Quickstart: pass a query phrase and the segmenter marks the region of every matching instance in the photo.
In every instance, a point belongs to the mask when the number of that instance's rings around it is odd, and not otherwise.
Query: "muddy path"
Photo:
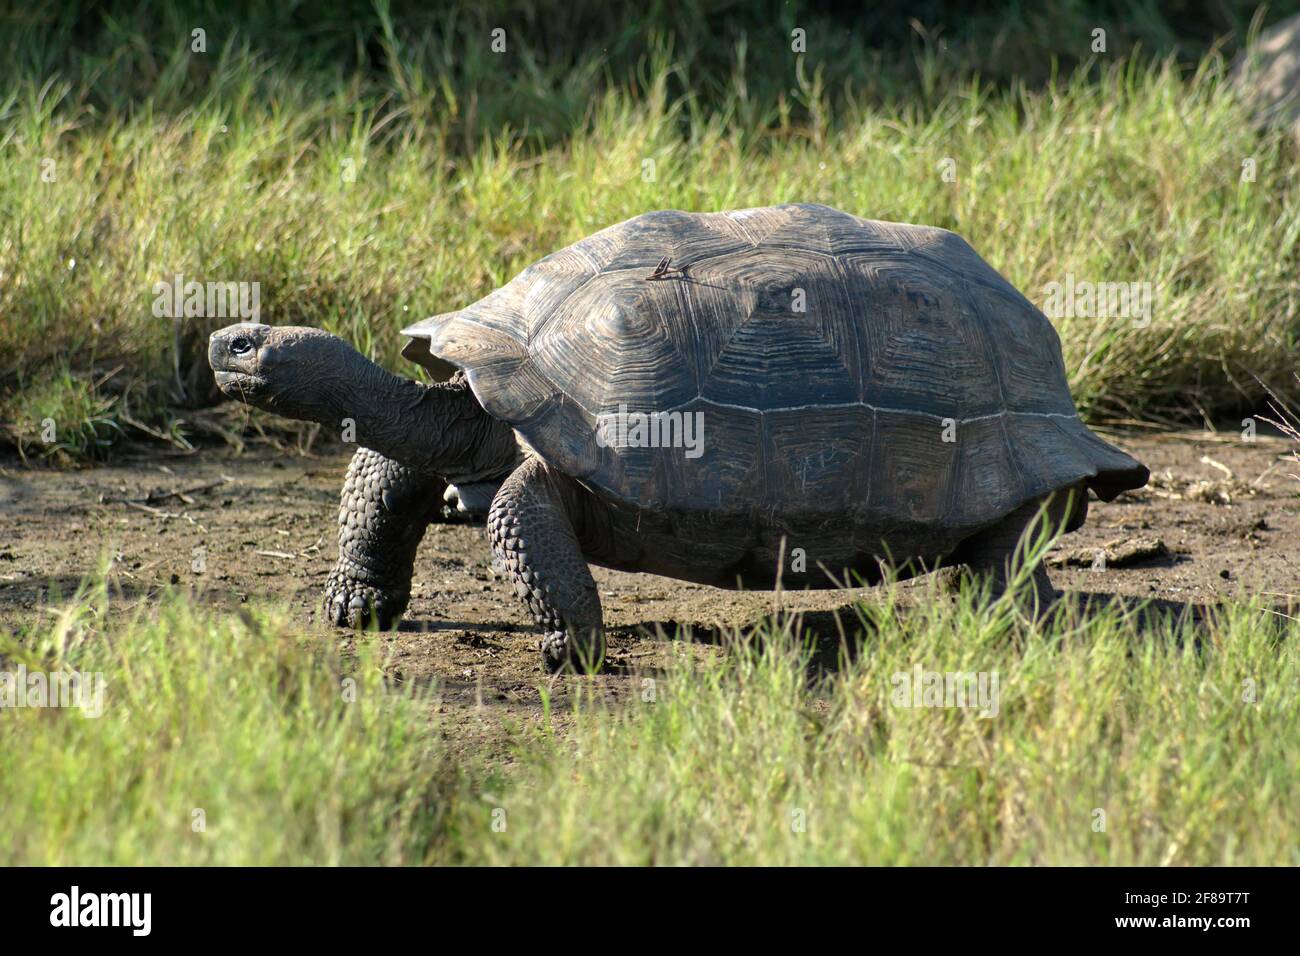
[[[15,461],[0,462],[0,627],[18,628],[67,595],[108,556],[112,581],[131,606],[172,586],[213,607],[269,599],[285,604],[307,630],[354,649],[357,640],[382,642],[394,680],[436,682],[443,712],[479,715],[464,722],[463,744],[507,721],[539,721],[543,687],[561,710],[573,680],[543,674],[531,621],[508,584],[494,575],[483,528],[463,523],[433,524],[421,546],[410,609],[397,632],[357,636],[336,630],[323,620],[318,605],[321,588],[335,557],[336,500],[350,453],[340,446],[304,458],[265,448],[237,454],[214,448],[184,457],[144,458],[92,470],[64,472],[27,469]],[[1054,583],[1069,593],[1157,600],[1172,608],[1209,606],[1227,597],[1266,591],[1278,605],[1300,590],[1300,484],[1285,441],[1262,435],[1250,444],[1234,435],[1183,432],[1109,435],[1153,470],[1152,484],[1111,504],[1093,502],[1086,527],[1063,539],[1051,558]],[[773,609],[772,594],[729,592],[667,579],[594,569],[605,605],[611,667],[596,681],[615,698],[640,691],[640,678],[676,653],[708,655],[720,629],[749,625]],[[781,607],[804,612],[832,661],[840,644],[839,630],[854,633],[853,601],[872,598],[866,591],[784,593]],[[670,639],[682,625],[694,628],[696,644]]]

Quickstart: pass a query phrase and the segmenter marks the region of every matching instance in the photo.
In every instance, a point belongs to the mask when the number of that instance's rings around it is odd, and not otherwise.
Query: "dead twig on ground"
[[[129,506],[152,505],[175,497],[186,504],[193,504],[195,500],[190,496],[210,491],[226,483],[230,480],[224,476],[218,480],[184,489],[177,489],[163,492],[153,491],[143,497],[121,498],[107,498],[101,494],[99,498],[99,504],[124,504]],[[143,510],[158,510],[147,508]]]

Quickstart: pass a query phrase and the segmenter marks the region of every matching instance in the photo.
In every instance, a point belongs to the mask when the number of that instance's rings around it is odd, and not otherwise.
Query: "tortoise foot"
[[[336,626],[354,629],[376,628],[380,630],[390,630],[397,625],[409,601],[409,592],[403,589],[385,589],[351,579],[337,568],[329,576],[324,591],[324,607],[329,620]]]
[[[603,635],[589,642],[575,641],[572,635],[564,631],[548,631],[542,637],[542,652],[544,668],[549,673],[564,671],[571,671],[579,673],[598,673],[603,665],[604,647]]]

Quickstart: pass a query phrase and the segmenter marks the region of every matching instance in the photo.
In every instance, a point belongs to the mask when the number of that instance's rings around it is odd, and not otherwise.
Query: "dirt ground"
[[[441,689],[441,710],[489,715],[473,724],[540,720],[542,688],[547,688],[559,710],[575,680],[544,675],[532,623],[508,584],[494,575],[483,528],[465,523],[434,524],[421,546],[410,608],[397,632],[357,636],[333,629],[318,610],[320,591],[334,560],[337,499],[349,454],[339,447],[302,458],[264,447],[239,454],[214,448],[172,457],[142,456],[107,467],[78,471],[29,470],[16,461],[0,462],[0,627],[15,628],[73,589],[110,554],[112,579],[130,604],[153,599],[166,587],[180,587],[197,601],[219,606],[269,597],[288,605],[307,631],[329,636],[350,651],[358,640],[384,642],[394,680],[435,681]],[[1230,433],[1126,433],[1106,436],[1147,464],[1154,475],[1150,486],[1107,505],[1093,501],[1086,527],[1062,540],[1050,559],[1055,586],[1075,594],[1123,596],[1196,611],[1227,597],[1265,591],[1279,608],[1293,602],[1300,575],[1295,544],[1300,537],[1300,471],[1283,440],[1261,435],[1251,444]],[[656,577],[595,569],[609,630],[610,667],[596,680],[617,698],[640,690],[640,677],[676,653],[707,654],[720,629],[753,624],[773,608],[773,594],[732,592]],[[834,660],[841,624],[853,635],[853,601],[872,598],[867,591],[784,593],[783,609],[813,612],[806,617]],[[669,639],[689,624],[698,644]]]

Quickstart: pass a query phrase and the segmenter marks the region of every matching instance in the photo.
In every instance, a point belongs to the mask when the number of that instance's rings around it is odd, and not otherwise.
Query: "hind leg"
[[[372,626],[387,629],[394,627],[408,605],[415,555],[429,522],[440,514],[445,483],[436,477],[416,471],[365,448],[358,449],[349,466],[340,501],[337,564],[328,577],[324,592],[324,605],[328,617],[335,625],[354,628]]]
[[[974,577],[986,579],[989,583],[992,598],[996,599],[1007,590],[1024,560],[1026,547],[1035,543],[1041,533],[1054,537],[1081,524],[1086,511],[1086,489],[1080,486],[1053,495],[1045,501],[1031,502],[1012,512],[997,524],[963,543],[956,557]],[[1057,595],[1044,564],[1040,560],[1031,570],[1027,596],[1033,603],[1036,616],[1043,616],[1056,601]]]
[[[1005,592],[1013,579],[1013,557],[1024,527],[1023,521],[1016,523],[1009,516],[1006,520],[973,539],[963,554],[963,562],[972,578],[988,580],[991,596],[994,600]],[[1056,592],[1045,567],[1040,562],[1031,572],[1028,593],[1037,614],[1045,613],[1056,600]]]

